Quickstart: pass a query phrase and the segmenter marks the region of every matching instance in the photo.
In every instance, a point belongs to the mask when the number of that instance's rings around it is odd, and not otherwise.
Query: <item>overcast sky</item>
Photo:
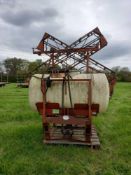
[[[32,60],[37,59],[44,59],[44,58],[32,54],[32,48],[37,46],[38,43],[42,37],[45,32],[49,33],[66,42],[69,44],[88,32],[98,26],[101,31],[108,41],[108,45],[103,49],[91,57],[109,67],[118,66],[128,66],[131,70],[131,0],[35,0],[0,0],[0,61],[8,57],[19,57]]]

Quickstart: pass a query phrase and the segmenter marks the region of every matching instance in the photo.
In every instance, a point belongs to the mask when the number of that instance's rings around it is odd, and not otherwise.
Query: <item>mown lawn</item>
[[[106,113],[100,114],[98,117],[94,118],[94,122],[97,128],[99,135],[101,143],[101,150],[92,150],[86,147],[72,146],[65,146],[59,145],[55,146],[51,145],[43,145],[42,140],[42,129],[41,120],[38,114],[31,111],[28,104],[28,89],[23,89],[17,88],[15,84],[10,84],[5,87],[0,88],[0,175],[131,175],[131,83],[118,83],[116,87],[115,93],[112,99],[111,99],[109,107]]]

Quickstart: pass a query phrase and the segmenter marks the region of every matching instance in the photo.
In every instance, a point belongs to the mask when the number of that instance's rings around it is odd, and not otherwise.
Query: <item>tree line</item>
[[[112,70],[116,73],[117,81],[126,82],[131,82],[131,72],[129,68],[128,67],[124,67],[116,66],[117,67],[113,67]]]
[[[34,61],[27,61],[29,60],[13,57],[15,58],[8,58],[6,59],[2,62],[0,62],[0,68],[1,80],[3,80],[3,81],[7,79],[7,75],[8,77],[8,81],[11,82],[23,81],[24,79],[28,77],[29,73],[30,73],[37,67],[42,64],[42,60],[40,59],[38,59]],[[46,68],[44,65],[39,68],[41,69],[38,69],[37,73],[43,73]]]
[[[1,81],[7,79],[7,74],[8,76],[8,81],[11,82],[23,81],[29,74],[30,73],[37,67],[42,64],[42,60],[40,59],[38,59],[34,61],[27,61],[29,60],[13,57],[15,58],[8,58],[6,59],[2,62],[0,62],[0,69]],[[128,67],[124,67],[117,66],[112,68],[112,69],[116,74],[116,76],[118,81],[127,82],[131,82],[131,72]],[[47,68],[43,65],[37,71],[37,73],[41,73],[45,72]]]

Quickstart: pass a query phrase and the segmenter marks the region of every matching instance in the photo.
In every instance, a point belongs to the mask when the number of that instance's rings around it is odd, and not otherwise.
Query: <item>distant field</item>
[[[110,102],[107,112],[102,114],[95,118],[94,117],[94,122],[97,128],[99,135],[101,143],[101,150],[92,150],[88,147],[70,146],[64,146],[60,145],[54,146],[42,145],[42,128],[40,116],[38,114],[31,111],[28,104],[28,89],[17,88],[15,84],[9,84],[4,87],[0,88],[0,175],[131,175],[131,83],[118,83],[116,87],[114,95]]]

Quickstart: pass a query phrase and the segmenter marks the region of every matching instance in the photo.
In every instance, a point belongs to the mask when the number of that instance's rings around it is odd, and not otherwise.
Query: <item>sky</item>
[[[69,44],[76,40],[96,27],[99,27],[102,33],[106,38],[108,42],[107,46],[92,56],[96,60],[108,67],[111,68],[115,66],[128,67],[131,69],[131,4],[131,0],[35,0],[0,0],[0,62],[8,57],[16,57],[30,60],[41,59],[44,61],[44,56],[33,55],[32,48],[37,46],[43,35],[46,32],[52,35]]]

